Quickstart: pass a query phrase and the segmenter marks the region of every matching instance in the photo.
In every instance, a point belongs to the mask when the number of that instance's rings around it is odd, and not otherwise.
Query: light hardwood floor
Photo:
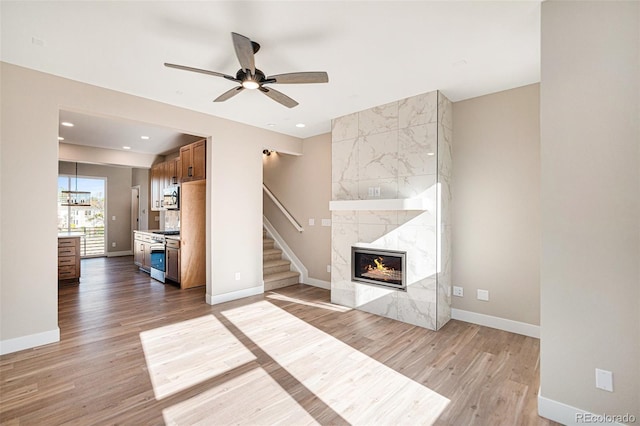
[[[1,424],[80,424],[165,424],[188,425],[270,424],[455,425],[539,425],[554,424],[536,415],[536,394],[538,387],[539,340],[452,320],[438,333],[329,303],[329,291],[303,285],[296,285],[237,301],[209,307],[204,301],[204,288],[182,290],[156,282],[134,268],[132,257],[83,260],[81,285],[62,287],[58,293],[61,342],[0,357]]]

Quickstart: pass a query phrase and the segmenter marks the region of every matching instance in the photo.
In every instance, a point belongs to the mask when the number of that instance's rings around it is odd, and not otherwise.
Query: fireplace
[[[352,281],[360,282],[406,291],[406,252],[381,249],[376,249],[356,247],[352,247]]]

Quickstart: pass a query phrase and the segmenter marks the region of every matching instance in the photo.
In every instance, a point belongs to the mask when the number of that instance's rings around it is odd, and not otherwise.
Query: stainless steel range
[[[170,231],[154,231],[152,238],[153,242],[151,246],[150,261],[151,261],[150,276],[155,279],[165,284],[166,260],[166,242],[165,235],[179,235],[180,231],[176,230],[172,230]]]

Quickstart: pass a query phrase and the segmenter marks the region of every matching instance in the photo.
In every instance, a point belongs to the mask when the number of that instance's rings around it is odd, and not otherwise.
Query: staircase
[[[263,229],[263,270],[264,290],[265,292],[299,283],[300,275],[298,272],[290,270],[291,262],[283,258],[282,251],[274,247],[274,240],[270,238],[266,235],[266,230]]]

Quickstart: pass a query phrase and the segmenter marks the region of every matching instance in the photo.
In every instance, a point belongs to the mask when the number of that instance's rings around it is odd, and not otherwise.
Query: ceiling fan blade
[[[295,73],[289,73],[274,75],[267,78],[267,83],[286,84],[296,84],[319,83],[328,83],[328,74],[325,72],[297,72]]]
[[[255,75],[255,67],[254,52],[252,43],[250,39],[242,35],[232,32],[232,36],[233,44],[235,49],[236,55],[242,68],[246,71],[250,71],[251,75]]]
[[[270,88],[260,87],[260,91],[272,99],[281,104],[289,108],[292,108],[298,105],[298,102],[278,91]]]
[[[220,102],[225,101],[231,98],[241,92],[244,88],[243,86],[239,86],[231,89],[225,92],[215,99],[214,102]]]
[[[195,68],[187,66],[180,65],[169,63],[163,63],[166,67],[195,72],[214,76],[221,77],[234,81],[239,81],[234,77],[221,73],[213,71]]]

